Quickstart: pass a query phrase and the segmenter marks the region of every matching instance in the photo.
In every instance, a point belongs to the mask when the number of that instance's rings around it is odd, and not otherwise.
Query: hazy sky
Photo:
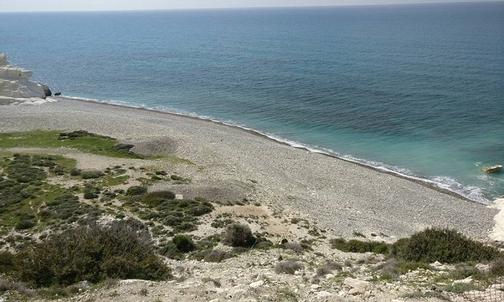
[[[237,0],[143,0],[0,0],[0,11],[32,11],[99,10],[125,10],[148,9],[183,9],[206,8],[226,8],[249,7],[293,6],[316,6],[339,5],[391,4],[403,4],[414,3],[437,2],[478,2],[478,0]]]

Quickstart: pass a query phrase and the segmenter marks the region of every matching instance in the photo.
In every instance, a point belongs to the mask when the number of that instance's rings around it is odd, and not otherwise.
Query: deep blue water
[[[493,198],[504,194],[504,175],[487,176],[480,172],[481,166],[504,162],[504,3],[496,3],[285,9],[211,10],[193,11],[70,13],[20,13],[0,14],[0,50],[8,53],[11,62],[33,70],[36,78],[67,95],[106,100],[117,100],[132,104],[196,114],[243,125],[290,140],[366,161],[404,173],[437,181],[474,199]]]

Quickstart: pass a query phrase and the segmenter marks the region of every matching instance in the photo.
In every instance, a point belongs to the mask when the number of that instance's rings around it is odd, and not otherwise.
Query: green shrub
[[[192,251],[196,248],[191,238],[187,236],[183,235],[177,235],[173,237],[172,241],[175,245],[178,250],[183,253],[187,253]]]
[[[150,206],[157,206],[166,201],[172,200],[175,199],[175,195],[173,192],[167,191],[157,191],[155,192],[151,192],[146,194],[143,199],[142,201],[146,204]]]
[[[100,188],[97,187],[92,184],[88,184],[90,183],[87,184],[86,183],[83,191],[84,193],[84,199],[95,199],[99,197],[100,192]]]
[[[15,259],[16,259],[15,255],[6,251],[0,251],[0,274],[3,274],[8,273],[13,271],[15,266]]]
[[[468,238],[454,230],[444,229],[437,229],[433,228],[417,233],[406,239],[402,239],[396,242],[392,247],[392,255],[400,259],[411,261],[431,263],[437,261],[444,263],[457,263],[471,261],[483,261],[497,259],[501,254],[496,248],[488,246]]]
[[[352,240],[347,241],[343,239],[339,238],[330,240],[330,243],[333,248],[346,252],[362,253],[371,252],[378,254],[384,254],[388,253],[389,249],[389,245],[383,242],[368,241]]]
[[[82,171],[80,169],[74,168],[70,170],[70,175],[73,176],[77,176],[81,175]]]
[[[5,171],[10,179],[15,181],[19,183],[40,183],[41,181],[46,179],[47,175],[45,171],[41,169],[32,166],[32,161],[30,156],[26,155],[18,155],[14,155],[14,159],[10,162]]]
[[[29,229],[35,226],[36,225],[36,221],[32,218],[25,218],[27,219],[23,219],[16,224],[15,228],[18,230],[22,230]]]
[[[99,197],[100,196],[95,193],[95,192],[87,191],[89,192],[83,192],[85,193],[83,195],[84,199],[95,199]]]
[[[90,171],[81,171],[80,175],[82,179],[94,179],[99,178],[105,175],[104,174],[102,171],[101,171],[94,170]]]
[[[16,255],[16,267],[14,275],[23,281],[28,282],[36,286],[69,285],[81,281],[99,282],[108,278],[160,280],[168,278],[170,274],[169,270],[155,253],[149,237],[134,224],[123,222],[118,222],[105,227],[95,225],[76,228],[48,238],[40,243],[32,244]]]
[[[247,225],[239,224],[230,224],[227,228],[224,234],[223,242],[228,245],[235,247],[251,247],[256,243],[256,239],[253,235],[250,229]]]
[[[66,220],[84,213],[84,209],[88,209],[89,206],[80,203],[78,197],[70,193],[65,193],[52,200],[53,201],[48,201],[46,207],[41,210],[40,214],[42,218],[46,221],[50,219],[55,219]]]
[[[133,186],[128,188],[126,194],[130,196],[142,195],[146,193],[147,193],[147,188],[142,186]]]

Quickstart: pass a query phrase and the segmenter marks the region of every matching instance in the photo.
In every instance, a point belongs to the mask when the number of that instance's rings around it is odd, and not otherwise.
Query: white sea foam
[[[94,102],[116,105],[133,108],[139,108],[148,110],[164,112],[175,115],[195,118],[245,130],[268,138],[275,141],[297,148],[306,150],[306,151],[334,157],[343,160],[365,166],[380,171],[429,185],[444,190],[451,192],[470,200],[488,205],[491,202],[485,197],[481,188],[473,186],[465,186],[453,178],[446,176],[435,176],[428,178],[418,176],[408,169],[389,165],[379,162],[358,158],[351,155],[339,153],[331,149],[317,146],[313,146],[284,138],[278,136],[270,133],[254,129],[233,121],[222,121],[209,116],[200,115],[193,112],[187,112],[165,107],[150,107],[144,104],[132,104],[124,101],[114,100],[102,100],[79,97],[64,96],[64,98]]]

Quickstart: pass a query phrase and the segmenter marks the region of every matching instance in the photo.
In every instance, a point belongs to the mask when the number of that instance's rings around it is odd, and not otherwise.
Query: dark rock
[[[42,84],[43,90],[44,88],[44,93],[46,97],[48,96],[52,96],[52,92],[51,91],[47,85]]]
[[[56,96],[61,96],[61,92],[57,92],[53,94]]]
[[[90,136],[94,136],[94,135],[84,130],[79,130],[75,131],[69,132],[64,132],[60,133],[58,138],[59,140],[74,139],[80,137]]]
[[[117,150],[124,151],[129,151],[135,146],[131,144],[125,144],[121,143],[116,145],[113,147]]]

